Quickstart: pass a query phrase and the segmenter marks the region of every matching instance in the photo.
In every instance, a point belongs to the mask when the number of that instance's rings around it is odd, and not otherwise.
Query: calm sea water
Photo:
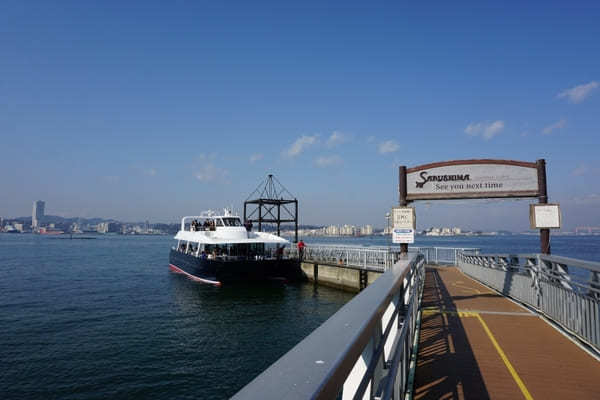
[[[198,284],[168,272],[168,250],[173,241],[168,237],[142,237],[100,236],[93,240],[72,240],[38,236],[0,234],[0,399],[64,399],[137,398],[163,399],[184,398],[221,399],[232,395],[329,317],[351,298],[351,294],[310,284],[213,287]],[[534,236],[417,238],[417,246],[479,247],[485,252],[538,252],[539,239]],[[556,237],[552,240],[553,254],[600,261],[600,237]],[[307,238],[308,243],[325,242],[364,245],[388,245],[386,238]]]

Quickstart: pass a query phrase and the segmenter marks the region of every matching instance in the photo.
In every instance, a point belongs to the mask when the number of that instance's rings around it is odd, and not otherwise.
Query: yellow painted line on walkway
[[[448,315],[456,315],[460,318],[474,317],[478,319],[497,352],[501,358],[515,382],[527,400],[533,400],[533,398],[520,377],[493,335],[491,331],[479,313],[470,311],[443,311],[435,307],[428,307],[422,311],[422,315],[431,315],[435,314]]]
[[[459,284],[458,282],[450,284],[455,287],[466,291],[470,291],[475,293],[477,294],[481,294],[481,291],[475,288],[473,288]]]
[[[517,384],[522,393],[527,400],[533,400],[533,398],[523,382],[510,362],[502,349],[496,340],[491,331],[481,316],[478,313],[476,316],[480,322],[491,341],[510,373],[513,378]]]

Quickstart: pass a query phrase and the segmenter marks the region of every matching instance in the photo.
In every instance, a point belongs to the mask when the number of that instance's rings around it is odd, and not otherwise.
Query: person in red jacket
[[[299,259],[301,263],[303,259],[303,257],[304,249],[305,245],[303,241],[301,239],[297,244]]]

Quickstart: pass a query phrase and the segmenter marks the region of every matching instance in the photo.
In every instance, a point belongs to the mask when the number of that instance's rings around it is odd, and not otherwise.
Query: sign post
[[[399,166],[399,203],[400,207],[405,207],[408,205],[407,196],[407,171],[406,166]],[[408,243],[400,243],[400,251],[402,255],[408,253]]]
[[[547,191],[546,176],[545,159],[541,159],[536,161],[537,167],[538,176],[539,194],[539,204],[547,204],[548,200]],[[540,231],[540,245],[542,254],[551,254],[550,241],[550,232],[549,228],[541,228]]]

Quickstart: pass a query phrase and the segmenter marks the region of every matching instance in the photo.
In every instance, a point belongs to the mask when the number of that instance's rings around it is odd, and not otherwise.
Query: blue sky
[[[600,225],[600,39],[600,2],[527,2],[430,2],[422,5],[394,2],[185,2],[66,2],[4,1],[0,23],[0,216],[30,215],[33,200],[47,200],[47,213],[70,216],[99,216],[130,220],[175,221],[182,215],[231,204],[240,211],[242,202],[270,172],[300,199],[301,224],[346,223],[384,225],[384,215],[397,201],[397,167],[452,159],[497,158],[531,161],[547,159],[550,200],[562,203],[564,227]],[[474,229],[527,229],[529,200],[416,203],[419,228],[445,224]]]

